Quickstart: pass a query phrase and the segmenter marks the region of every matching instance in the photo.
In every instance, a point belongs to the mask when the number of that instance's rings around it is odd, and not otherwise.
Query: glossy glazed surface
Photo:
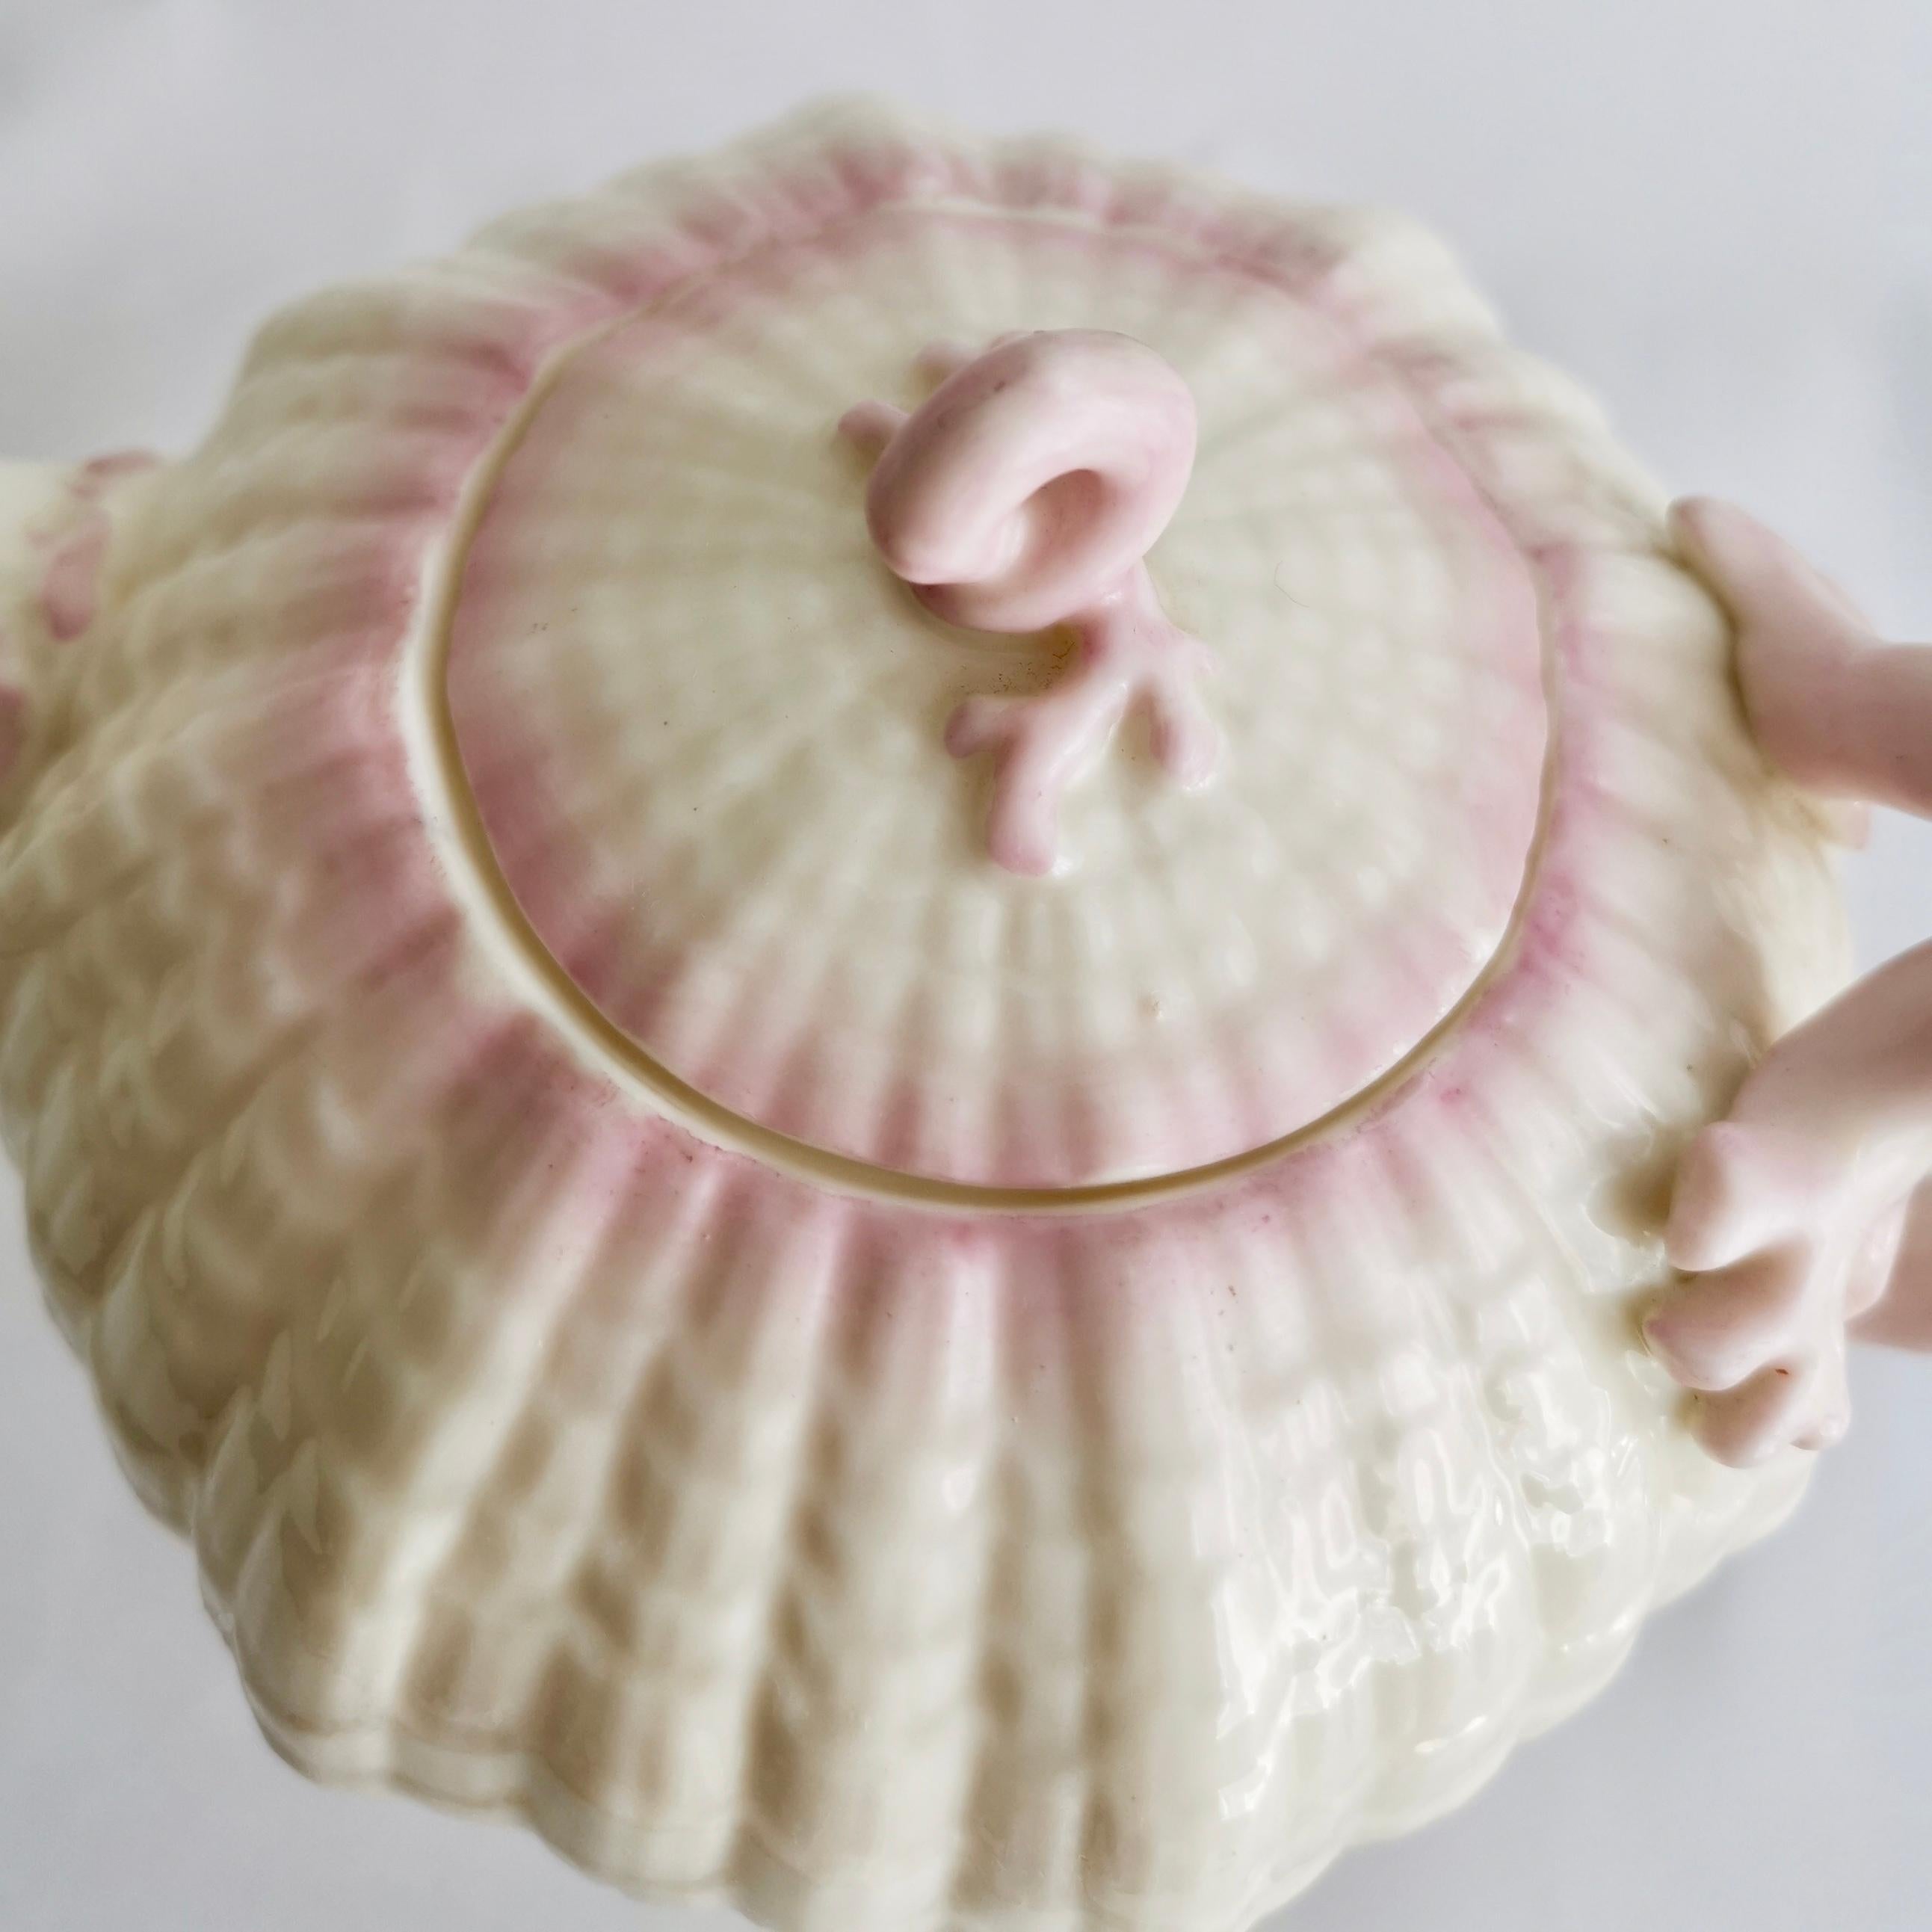
[[[1932,1190],[1921,1185],[1932,1163],[1932,949],[1922,946],[1889,962],[1780,1042],[1745,1082],[1726,1118],[1699,1134],[1680,1169],[1666,1240],[1672,1260],[1694,1279],[1666,1297],[1645,1325],[1653,1350],[1681,1380],[1702,1394],[1694,1426],[1712,1453],[1743,1465],[1756,1463],[1790,1442],[1816,1449],[1838,1441],[1850,1420],[1846,1358],[1848,1324],[1909,1347],[1932,1347]],[[1740,678],[1754,732],[1783,770],[1819,795],[1932,814],[1932,648],[1885,643],[1850,599],[1772,532],[1733,506],[1694,499],[1674,507],[1672,524],[1687,558],[1726,602],[1738,622]]]
[[[797,130],[714,171],[662,174],[498,229],[450,265],[300,308],[269,328],[210,444],[117,511],[94,622],[28,652],[35,746],[0,859],[8,931],[0,1089],[49,1282],[143,1493],[194,1529],[206,1586],[270,1736],[305,1768],[519,1812],[592,1870],[646,1889],[726,1894],[782,1926],[1240,1925],[1306,1881],[1340,1845],[1431,1816],[1613,1670],[1647,1610],[1789,1507],[1802,1462],[1727,1472],[1692,1444],[1634,1321],[1663,1273],[1660,1205],[1675,1153],[1764,1043],[1834,986],[1844,966],[1820,826],[1750,748],[1728,691],[1725,626],[1664,545],[1660,502],[1570,389],[1508,352],[1439,250],[1401,221],[1276,206],[1050,148],[992,149],[866,116]],[[1321,1132],[1195,1186],[1050,1204],[898,1187],[740,1130],[648,1077],[590,1023],[493,896],[452,799],[429,646],[502,436],[564,345],[760,236],[838,208],[960,196],[1198,238],[1248,265],[1265,304],[1348,318],[1421,434],[1399,470],[1412,486],[1456,472],[1534,586],[1559,728],[1531,894],[1495,964],[1425,1057]],[[1196,802],[1154,789],[1130,824]]]

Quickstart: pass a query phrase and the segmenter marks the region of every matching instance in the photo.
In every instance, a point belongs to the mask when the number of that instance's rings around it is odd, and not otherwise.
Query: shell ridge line
[[[808,1527],[836,1430],[836,1370],[827,1362],[838,1328],[849,1316],[848,1294],[839,1285],[836,1260],[854,1244],[854,1230],[843,1216],[820,1256],[811,1285],[812,1332],[797,1349],[798,1380],[806,1393],[800,1402],[788,1494],[778,1514],[772,1559],[763,1579],[764,1613],[757,1620],[760,1637],[744,1694],[740,1719],[744,1746],[740,1757],[734,1828],[720,1870],[738,1897],[751,1893],[754,1856],[766,1858],[794,1877],[808,1882],[812,1875],[788,1855],[776,1828],[761,1811],[754,1782],[760,1759],[758,1738],[782,1697],[780,1677],[787,1664],[782,1627],[797,1574],[805,1567]]]

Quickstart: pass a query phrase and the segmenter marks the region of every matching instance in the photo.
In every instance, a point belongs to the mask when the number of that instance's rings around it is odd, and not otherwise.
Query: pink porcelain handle
[[[1042,874],[1056,863],[1058,806],[1066,788],[1104,750],[1126,712],[1142,704],[1152,714],[1156,756],[1185,785],[1198,784],[1212,773],[1220,744],[1194,688],[1208,662],[1203,646],[1166,618],[1143,561],[1182,502],[1196,453],[1196,409],[1179,374],[1145,345],[1106,331],[1067,330],[1008,335],[979,355],[945,345],[922,358],[944,380],[915,412],[866,402],[842,418],[843,434],[880,452],[866,495],[867,526],[881,557],[937,616],[962,627],[1012,634],[1071,626],[1081,643],[1079,663],[1041,698],[968,699],[952,716],[946,742],[956,756],[995,751],[1000,760],[987,833],[990,855],[1010,871]]]
[[[1699,1135],[1680,1168],[1666,1244],[1671,1261],[1690,1278],[1652,1313],[1645,1330],[1653,1352],[1678,1380],[1700,1394],[1698,1432],[1723,1460],[1754,1462],[1786,1442],[1815,1448],[1836,1438],[1849,1417],[1844,1358],[1846,1326],[1906,1346],[1932,1347],[1932,944],[1892,960],[1778,1043],[1743,1086],[1729,1117]],[[1885,643],[1847,598],[1775,534],[1732,506],[1696,499],[1676,506],[1671,528],[1681,556],[1728,608],[1738,629],[1738,673],[1748,718],[1762,749],[1794,781],[1826,797],[1876,802],[1932,816],[1932,647]]]

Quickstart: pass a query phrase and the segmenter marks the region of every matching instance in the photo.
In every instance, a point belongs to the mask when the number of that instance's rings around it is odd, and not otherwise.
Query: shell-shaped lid
[[[1136,200],[1135,182],[1057,152],[1040,172],[868,180],[862,167],[820,180],[814,206],[747,178],[728,240],[657,297],[562,344],[486,468],[433,626],[452,791],[529,944],[590,1010],[609,1049],[742,1125],[894,1179],[996,1189],[1081,1189],[1208,1167],[1262,1150],[1343,1109],[1403,1065],[1467,995],[1507,940],[1535,835],[1549,736],[1536,594],[1521,552],[1456,456],[1432,436],[1391,356],[1406,319],[1349,313],[1309,279],[1310,235],[1283,211],[1250,232]],[[994,838],[1004,748],[948,748],[948,722],[992,700],[1021,730],[1080,685],[1084,642],[1064,625],[999,633],[935,615],[875,552],[866,517],[870,453],[838,431],[844,412],[868,398],[914,409],[932,388],[931,346],[1062,329],[1112,332],[1147,346],[1184,381],[1198,424],[1192,476],[1146,562],[1160,608],[1202,647],[1175,671],[1176,692],[1214,747],[1186,784],[1162,766],[1159,709],[1129,692],[1059,785],[1031,868],[1003,862]],[[1104,464],[1074,426],[1057,466],[1076,478]]]

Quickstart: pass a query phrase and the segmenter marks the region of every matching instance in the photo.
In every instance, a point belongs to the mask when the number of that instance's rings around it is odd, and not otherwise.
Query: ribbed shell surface
[[[218,427],[188,458],[117,484],[98,608],[76,636],[27,635],[27,734],[0,837],[0,1100],[45,1279],[142,1495],[191,1534],[205,1589],[269,1738],[302,1769],[518,1815],[592,1872],[649,1894],[725,1897],[784,1932],[1238,1932],[1352,1842],[1410,1827],[1466,1796],[1514,1745],[1603,1684],[1652,1609],[1781,1517],[1803,1484],[1802,1457],[1739,1474],[1706,1459],[1636,1340],[1634,1310],[1664,1278],[1658,1228],[1672,1156],[1768,1040],[1838,986],[1846,962],[1822,828],[1766,770],[1737,715],[1720,615],[1665,551],[1658,496],[1569,385],[1508,348],[1441,248],[1398,218],[1270,203],[1168,170],[1122,167],[1054,143],[977,144],[866,109],[838,109],[707,162],[656,170],[492,227],[452,259],[298,304],[261,332]],[[1508,536],[1535,588],[1550,739],[1533,845],[1509,926],[1445,1025],[1307,1132],[1184,1184],[1004,1197],[1004,1169],[889,1166],[861,1134],[791,1138],[622,1054],[481,860],[515,838],[464,805],[431,637],[516,417],[571,344],[828,221],[931,202],[1196,239],[1276,298],[1342,318]]]

